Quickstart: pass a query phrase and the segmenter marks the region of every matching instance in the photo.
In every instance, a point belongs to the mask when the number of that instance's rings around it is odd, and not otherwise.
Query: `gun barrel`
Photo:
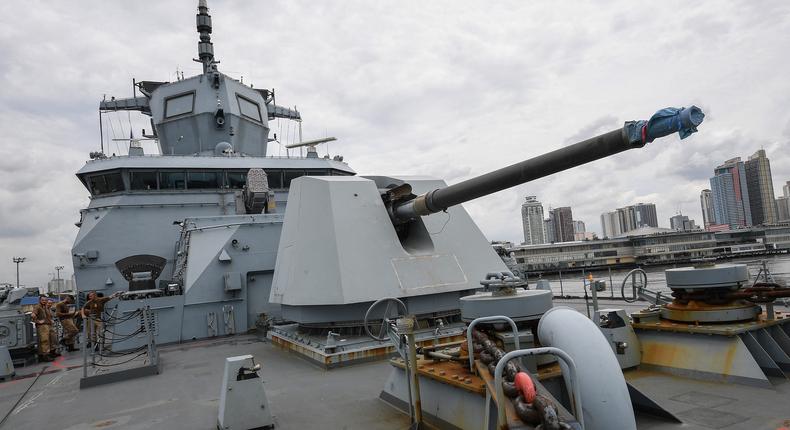
[[[461,182],[453,185],[428,192],[394,207],[392,213],[395,221],[403,221],[445,210],[450,207],[487,195],[612,155],[634,148],[640,148],[655,138],[668,135],[676,131],[680,131],[682,139],[694,132],[704,116],[698,108],[693,106],[687,109],[677,109],[671,108],[660,111],[648,121],[628,121],[623,127],[577,143]]]

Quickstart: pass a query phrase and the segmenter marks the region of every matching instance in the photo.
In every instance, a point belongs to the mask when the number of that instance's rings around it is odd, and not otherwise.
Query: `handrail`
[[[627,273],[623,279],[621,286],[621,295],[623,300],[627,303],[633,303],[637,301],[639,297],[635,283],[635,275],[638,273],[642,275],[644,281],[643,286],[639,288],[640,291],[647,286],[648,282],[648,278],[647,274],[643,269],[639,268],[635,268]],[[629,278],[632,278],[632,298],[630,299],[626,298],[625,293],[625,284]]]
[[[567,367],[569,372],[570,388],[573,414],[579,423],[582,430],[584,430],[583,413],[580,390],[577,378],[576,367],[572,358],[562,350],[554,347],[543,347],[520,350],[510,351],[502,357],[496,365],[494,377],[494,383],[497,396],[497,428],[502,429],[506,423],[505,416],[505,398],[502,383],[504,366],[512,359],[520,356],[550,354],[554,355],[563,361]]]

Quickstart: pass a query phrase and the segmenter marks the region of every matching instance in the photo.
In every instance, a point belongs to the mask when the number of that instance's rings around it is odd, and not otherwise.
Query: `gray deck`
[[[161,429],[215,429],[221,378],[225,357],[251,353],[262,365],[262,375],[278,429],[402,429],[408,427],[408,418],[379,400],[378,396],[390,372],[389,363],[381,361],[326,371],[277,348],[252,334],[160,347],[162,370],[160,375],[80,390],[78,381],[82,375],[81,363],[81,353],[72,353],[56,363],[51,363],[0,429]],[[640,429],[776,429],[790,422],[790,382],[774,379],[775,390],[702,382],[643,371],[633,384],[657,399],[661,405],[686,422],[682,425],[672,424],[641,415],[637,419]],[[0,414],[5,414],[35,379],[29,376],[0,384]],[[18,375],[35,374],[44,368],[43,364],[17,369]],[[556,304],[580,305],[557,300]]]
[[[676,428],[685,430],[698,429],[777,429],[790,424],[790,382],[772,378],[775,390],[735,385],[698,381],[656,373],[639,371],[639,377],[630,377],[628,381],[644,392],[659,400],[663,407],[683,421],[683,425],[670,425],[647,416],[639,416],[637,420],[639,429],[661,429]]]
[[[262,365],[262,373],[277,429],[343,428],[352,429],[395,429],[408,427],[408,418],[377,399],[389,372],[389,364],[384,361],[325,371],[276,348],[254,336],[245,335],[161,348],[162,374],[154,376],[80,390],[81,367],[65,371],[66,367],[82,364],[81,353],[72,353],[63,360],[50,365],[43,376],[37,381],[1,428],[6,429],[164,429],[215,429],[222,374],[225,357],[252,354]],[[0,413],[5,414],[34,380],[30,377],[0,384]],[[30,374],[42,370],[43,364],[17,370],[18,375]]]

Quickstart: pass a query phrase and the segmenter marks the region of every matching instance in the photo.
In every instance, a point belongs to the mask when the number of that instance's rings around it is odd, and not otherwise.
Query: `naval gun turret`
[[[694,106],[682,109],[670,108],[659,111],[649,121],[629,121],[621,128],[507,167],[449,186],[440,180],[424,177],[303,177],[292,181],[271,292],[270,301],[281,304],[283,317],[307,327],[336,327],[361,321],[369,304],[383,297],[397,297],[407,305],[410,313],[431,318],[454,318],[458,315],[459,299],[479,288],[476,282],[490,272],[502,272],[506,269],[483,235],[460,204],[493,193],[630,149],[640,148],[657,138],[679,132],[682,139],[694,132],[705,116],[700,109]]]

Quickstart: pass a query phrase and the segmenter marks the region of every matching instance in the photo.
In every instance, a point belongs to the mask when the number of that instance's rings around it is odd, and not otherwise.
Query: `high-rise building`
[[[569,242],[574,240],[574,231],[572,219],[572,211],[570,207],[562,207],[551,210],[551,213],[553,221],[553,225],[554,237],[556,242]]]
[[[546,237],[546,243],[552,243],[556,242],[554,227],[553,214],[550,210],[549,214],[549,218],[544,219],[544,230]]]
[[[544,228],[544,212],[542,204],[537,200],[535,196],[527,196],[526,201],[522,203],[521,212],[524,237],[524,243],[532,245],[546,243],[546,236]]]
[[[601,224],[603,231],[603,236],[611,238],[642,227],[658,227],[656,206],[652,203],[637,203],[637,204],[619,208],[614,211],[601,214]]]
[[[727,161],[714,169],[714,176],[710,179],[713,202],[715,221],[718,225],[727,224],[732,228],[752,226],[752,219],[744,164],[738,156]]]
[[[628,232],[637,228],[634,221],[633,210],[628,207],[625,207],[617,209],[618,222],[622,233]]]
[[[645,227],[658,227],[656,206],[652,203],[637,203],[636,205],[630,206],[633,210],[635,219],[636,228]]]
[[[777,211],[769,161],[764,150],[760,149],[753,154],[745,163],[746,179],[749,196],[749,204],[753,225],[773,224],[777,222]]]
[[[623,233],[620,222],[619,223],[618,211],[614,211],[601,214],[601,224],[603,237],[608,238],[612,238],[617,236]]]
[[[690,220],[689,217],[681,214],[678,214],[670,218],[670,223],[671,229],[679,231],[688,231],[695,230],[697,227],[694,220]]]
[[[776,199],[777,211],[777,221],[782,222],[790,221],[790,196],[782,196]]]
[[[787,181],[785,185],[783,185],[783,196],[776,199],[777,207],[777,216],[779,221],[790,221],[790,181]]]
[[[58,279],[53,277],[47,284],[47,293],[57,294],[69,292],[74,292],[74,280],[62,278]]]
[[[594,233],[586,231],[586,227],[584,222],[580,220],[573,220],[574,236],[574,241],[592,240],[597,237]]]
[[[638,203],[636,204],[617,209],[617,216],[621,232],[623,233],[643,227],[658,227],[656,207],[653,203]]]
[[[703,189],[700,195],[700,199],[703,218],[703,227],[707,230],[711,225],[716,224],[711,190],[707,189]]]

